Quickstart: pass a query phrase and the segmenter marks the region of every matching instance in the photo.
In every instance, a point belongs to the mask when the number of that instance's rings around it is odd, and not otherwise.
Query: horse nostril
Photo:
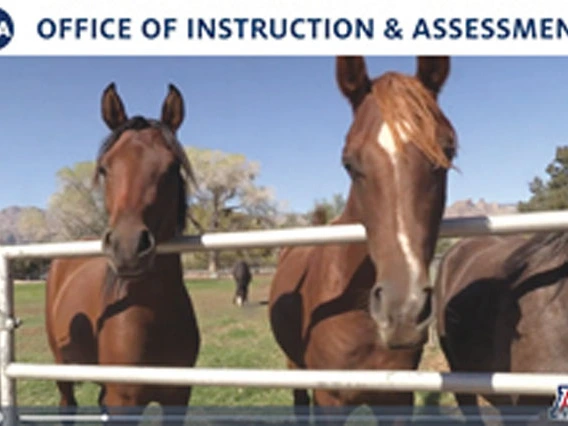
[[[105,232],[103,235],[103,248],[105,249],[109,249],[111,246],[112,239],[111,241],[112,234],[112,231],[109,229],[105,231]]]
[[[376,284],[370,291],[369,299],[369,305],[370,311],[372,315],[376,316],[381,314],[382,294],[383,289],[380,285]]]
[[[431,288],[426,288],[425,290],[424,288],[425,298],[425,302],[422,309],[419,314],[417,318],[417,324],[420,324],[427,320],[431,315],[432,313],[432,293],[433,293]]]
[[[373,294],[374,298],[380,301],[382,290],[382,288],[381,287],[377,287],[373,290]]]
[[[151,234],[148,230],[143,230],[140,235],[137,249],[137,253],[140,255],[146,254],[148,252],[153,249],[154,245],[154,240]]]

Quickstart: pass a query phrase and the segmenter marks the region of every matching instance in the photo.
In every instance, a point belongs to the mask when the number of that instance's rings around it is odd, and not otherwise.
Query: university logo
[[[0,8],[0,50],[7,46],[13,38],[14,32],[14,25],[12,19],[8,13],[4,10]]]
[[[549,419],[553,420],[562,421],[568,421],[568,385],[559,385],[557,391],[557,395],[552,407],[549,410]]]

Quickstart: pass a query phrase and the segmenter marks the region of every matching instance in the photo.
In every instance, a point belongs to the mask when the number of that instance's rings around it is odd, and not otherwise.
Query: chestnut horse
[[[416,369],[432,318],[432,288],[428,272],[433,255],[445,204],[447,175],[456,147],[454,130],[438,105],[437,97],[449,73],[449,57],[419,57],[416,76],[410,76],[389,72],[374,80],[368,77],[364,59],[360,57],[339,57],[336,62],[336,75],[340,90],[350,103],[353,111],[353,120],[344,145],[342,161],[352,181],[345,209],[332,223],[339,224],[363,223],[368,239],[366,243],[286,248],[282,250],[269,297],[269,311],[273,334],[287,358],[290,369]],[[356,390],[317,390],[313,392],[313,402],[319,406],[341,406],[345,410],[358,405],[412,405],[413,393],[364,392]],[[295,389],[293,393],[295,406],[310,405],[310,399],[306,390]]]
[[[520,236],[464,238],[448,250],[440,264],[436,284],[437,326],[441,344],[451,370],[473,372],[515,372],[568,373],[568,335],[565,330],[568,316],[568,289],[565,284],[568,278],[568,232],[537,234],[529,239]],[[554,400],[553,396],[507,395],[482,395],[485,399],[498,408],[512,405],[549,408]],[[455,394],[462,409],[468,406],[475,408],[478,402],[476,394]]]
[[[102,242],[105,256],[53,260],[46,285],[46,325],[49,343],[57,364],[143,365],[190,367],[195,365],[200,345],[200,337],[192,303],[184,285],[180,254],[156,255],[156,246],[182,232],[185,226],[187,204],[186,191],[187,178],[193,178],[190,163],[175,135],[184,118],[184,104],[180,92],[172,84],[162,107],[161,121],[136,116],[128,119],[123,104],[112,83],[104,91],[102,99],[102,117],[112,132],[101,147],[96,163],[95,184],[102,184],[109,221]],[[173,387],[138,384],[102,383],[99,402],[109,413],[124,412],[120,407],[129,407],[127,413],[140,413],[147,404],[154,401],[164,406],[187,406],[191,393],[191,387]],[[59,381],[57,385],[61,396],[60,405],[70,407],[77,406],[72,382]]]

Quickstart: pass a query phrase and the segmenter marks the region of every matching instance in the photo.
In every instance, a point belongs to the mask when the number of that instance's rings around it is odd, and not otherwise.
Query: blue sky
[[[329,197],[335,192],[347,193],[350,181],[340,165],[340,154],[351,118],[351,110],[336,88],[333,57],[217,57],[167,58],[155,57],[121,58],[71,57],[67,58],[6,58],[2,60],[3,81],[0,108],[2,158],[0,170],[0,208],[13,205],[46,207],[50,195],[57,189],[56,172],[62,167],[94,158],[100,142],[108,133],[100,115],[100,97],[105,85],[114,81],[129,113],[157,117],[169,82],[175,83],[184,95],[187,115],[178,135],[183,144],[240,153],[261,164],[259,183],[273,188],[278,199],[287,202],[289,210],[304,211],[311,208],[315,199]],[[452,57],[452,70],[439,101],[457,130],[460,148],[456,164],[461,171],[450,173],[448,202],[466,198],[484,198],[489,201],[514,202],[529,197],[528,183],[536,174],[543,175],[546,164],[553,158],[556,146],[568,144],[568,58],[538,57]],[[391,70],[414,74],[416,60],[412,57],[367,57],[367,66],[372,77]]]

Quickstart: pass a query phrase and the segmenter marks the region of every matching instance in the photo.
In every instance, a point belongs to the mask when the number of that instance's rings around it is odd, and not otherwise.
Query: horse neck
[[[165,271],[172,270],[172,272],[181,273],[182,271],[181,255],[177,253],[170,254],[161,254],[156,256],[154,263],[151,270],[154,274],[159,274]]]
[[[162,303],[164,297],[169,295],[176,297],[185,290],[181,257],[179,254],[169,254],[165,255],[158,255],[155,260],[153,265],[142,280],[129,283],[125,289],[130,299],[136,301],[149,305],[156,303]],[[125,294],[117,294],[115,297],[121,298]]]
[[[375,276],[374,270],[368,254],[368,247],[365,241],[360,243],[356,243],[340,244],[333,249],[337,257],[338,263],[344,266],[339,269],[343,275],[343,279],[334,281],[342,287],[346,287],[351,284],[351,279],[356,273],[359,278],[355,283],[356,291],[372,286],[374,282]],[[362,215],[358,211],[351,189],[349,194],[344,210],[336,219],[331,222],[334,224],[360,224]]]
[[[157,255],[154,260],[152,267],[149,273],[153,280],[157,280],[164,281],[164,289],[168,289],[171,287],[176,289],[184,286],[183,277],[183,270],[180,253],[173,253],[169,254]],[[158,241],[166,242],[171,240],[178,235],[176,228],[177,225],[171,225],[170,227],[169,222],[161,231],[158,237]],[[175,219],[170,223],[175,224]],[[162,280],[161,277],[167,277]],[[158,243],[159,245],[163,243]]]
[[[343,212],[336,218],[331,222],[334,224],[350,224],[361,223],[361,215],[357,208],[354,198],[352,189],[350,189],[347,201],[344,208]]]

